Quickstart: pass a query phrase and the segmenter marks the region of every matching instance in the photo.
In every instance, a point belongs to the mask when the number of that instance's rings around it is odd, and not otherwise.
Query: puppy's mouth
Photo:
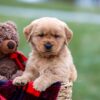
[[[47,52],[41,54],[41,56],[45,58],[50,58],[54,57],[54,55],[50,53],[45,53]]]
[[[49,52],[49,50],[45,50],[43,53],[48,55],[52,55],[54,53],[50,50]]]
[[[54,57],[56,53],[52,51],[46,50],[43,52],[41,52],[41,55],[48,58],[49,57]]]

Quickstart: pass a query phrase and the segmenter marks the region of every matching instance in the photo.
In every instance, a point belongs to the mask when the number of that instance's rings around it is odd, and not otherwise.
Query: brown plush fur
[[[55,18],[54,18],[44,17],[46,18],[41,18],[34,21],[25,28],[24,31],[26,38],[31,44],[32,48],[32,51],[29,57],[26,67],[25,71],[21,77],[17,77],[13,82],[13,84],[18,85],[22,85],[32,80],[34,81],[34,88],[40,91],[43,91],[52,84],[58,81],[63,82],[67,82],[76,80],[77,76],[77,74],[72,58],[70,51],[67,46],[72,37],[73,33],[65,23]],[[49,50],[46,49],[51,45],[53,47]],[[47,46],[47,48],[44,46],[47,44],[49,44],[49,46]]]
[[[14,61],[8,57],[8,54],[12,53],[16,51],[18,46],[18,33],[16,27],[16,26],[13,22],[9,21],[8,22],[2,23],[0,23],[0,80],[6,79],[10,79],[14,78],[15,74],[19,72],[17,72],[18,70],[18,68]]]

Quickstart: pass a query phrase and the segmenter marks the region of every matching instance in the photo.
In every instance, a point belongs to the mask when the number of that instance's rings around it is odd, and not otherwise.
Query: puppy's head
[[[24,32],[25,36],[28,41],[29,42],[30,42],[32,46],[38,53],[47,57],[51,56],[55,56],[59,54],[59,53],[64,47],[64,45],[68,44],[71,39],[72,35],[72,32],[65,23],[55,18],[45,17],[46,18],[41,18],[34,21],[32,23],[25,27]]]

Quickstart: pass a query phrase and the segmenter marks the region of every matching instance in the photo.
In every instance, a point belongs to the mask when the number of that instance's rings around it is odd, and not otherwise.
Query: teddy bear
[[[21,53],[17,51],[18,46],[19,42],[18,31],[17,33],[17,28],[14,22],[10,21],[6,21],[8,22],[0,23],[0,80],[12,80],[17,76],[21,75],[24,69],[24,64],[21,63],[23,63],[22,59],[23,60],[27,61],[26,60],[25,56]],[[19,67],[23,67],[22,69]]]

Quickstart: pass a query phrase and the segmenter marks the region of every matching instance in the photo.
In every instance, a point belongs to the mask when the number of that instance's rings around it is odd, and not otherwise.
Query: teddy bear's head
[[[0,55],[3,55],[15,52],[17,50],[18,44],[18,34],[16,26],[13,22],[9,21],[8,22],[2,23],[0,23]]]

